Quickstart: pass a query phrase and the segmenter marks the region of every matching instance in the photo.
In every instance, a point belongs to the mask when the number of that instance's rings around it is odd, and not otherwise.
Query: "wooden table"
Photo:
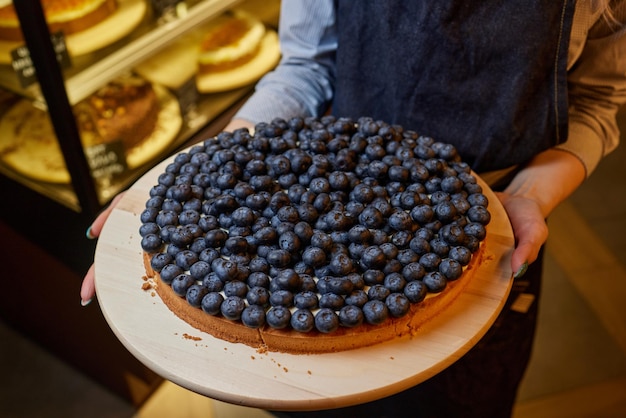
[[[143,209],[149,191],[169,160],[152,169],[132,187],[112,213],[101,235],[96,252],[96,288],[102,312],[115,334],[133,355],[150,368],[167,379],[190,390],[222,401],[258,408],[278,410],[312,410],[340,407],[375,400],[401,391],[425,380],[447,367],[469,350],[489,328],[502,308],[512,283],[510,256],[514,243],[511,227],[499,201],[483,182],[483,187],[490,201],[492,220],[488,227],[485,260],[463,292],[449,309],[427,324],[412,338],[405,338],[371,347],[336,353],[313,355],[297,355],[272,352],[260,353],[248,346],[219,340],[192,327],[170,312],[154,292],[142,290],[144,271],[138,229],[140,225],[139,215]]]

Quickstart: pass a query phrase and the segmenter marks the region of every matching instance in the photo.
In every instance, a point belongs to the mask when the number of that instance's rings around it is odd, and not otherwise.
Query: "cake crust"
[[[231,321],[220,315],[211,315],[188,304],[184,297],[177,296],[170,286],[162,282],[158,273],[150,265],[151,254],[143,252],[144,267],[148,277],[154,280],[154,287],[158,295],[171,312],[195,328],[223,340],[233,343],[241,343],[262,351],[272,351],[299,354],[316,354],[349,350],[366,347],[406,337],[413,337],[422,326],[445,310],[462,293],[474,276],[483,259],[486,244],[485,240],[473,256],[462,277],[448,283],[444,292],[432,295],[419,303],[412,304],[409,313],[399,318],[388,318],[383,324],[375,325],[364,323],[354,328],[341,327],[335,331],[327,334],[314,330],[304,333],[289,329],[277,330],[265,325],[259,329],[248,328],[239,321]]]

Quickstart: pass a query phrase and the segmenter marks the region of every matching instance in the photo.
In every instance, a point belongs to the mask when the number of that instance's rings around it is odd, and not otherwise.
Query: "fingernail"
[[[96,238],[97,237],[93,236],[91,232],[92,228],[90,225],[86,231],[86,234],[85,234],[88,239],[92,240]]]
[[[513,278],[517,279],[523,276],[526,272],[528,268],[528,262],[524,262],[522,265],[515,274]]]
[[[86,306],[90,304],[92,302],[93,298],[86,300],[82,300],[81,298],[81,306],[85,307]]]

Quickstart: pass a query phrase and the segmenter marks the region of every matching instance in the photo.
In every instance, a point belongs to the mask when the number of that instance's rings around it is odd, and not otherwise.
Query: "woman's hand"
[[[585,168],[580,160],[575,156],[567,152],[554,149],[550,149],[539,154],[519,172],[508,187],[502,192],[497,194],[503,205],[509,217],[516,242],[516,246],[512,255],[511,266],[515,277],[521,277],[525,272],[528,265],[536,260],[541,247],[547,239],[548,235],[547,218],[554,208],[564,200],[582,183],[586,176]]]
[[[122,192],[115,197],[107,208],[100,213],[89,228],[86,233],[87,238],[92,239],[97,239],[99,236],[106,221],[113,210],[123,196],[125,192]],[[93,263],[90,267],[83,280],[80,293],[81,299],[81,305],[85,306],[91,302],[95,295],[95,271]]]
[[[495,193],[501,201],[509,217],[514,233],[516,245],[515,249],[512,255],[511,266],[515,277],[521,277],[525,272],[529,264],[536,260],[541,246],[546,242],[548,235],[548,228],[540,208],[536,201],[524,197],[516,196],[505,193]]]

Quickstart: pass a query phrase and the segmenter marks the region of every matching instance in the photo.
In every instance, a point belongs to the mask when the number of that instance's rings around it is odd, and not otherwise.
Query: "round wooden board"
[[[66,45],[70,56],[78,56],[90,53],[106,46],[120,39],[128,34],[137,27],[144,17],[147,10],[147,5],[146,0],[118,0],[118,8],[111,16],[99,23],[83,31],[72,34],[66,36]],[[0,41],[0,64],[11,64],[11,51],[24,44],[24,42]]]
[[[45,112],[34,108],[29,100],[21,100],[0,119],[0,160],[15,171],[31,179],[51,183],[69,183],[71,179],[66,167],[60,147],[48,118],[37,118],[40,124],[48,123],[49,134],[44,137],[27,140],[15,137],[16,130],[23,121],[23,112]],[[160,109],[154,132],[127,153],[127,165],[129,169],[134,169],[151,160],[170,145],[179,132],[182,126],[182,118],[178,101],[166,88],[157,85],[153,85],[160,104]]]
[[[101,309],[112,330],[129,351],[147,366],[165,378],[192,391],[230,403],[271,410],[312,410],[334,408],[371,401],[399,392],[425,380],[447,367],[469,350],[489,328],[502,308],[512,284],[510,256],[514,243],[513,234],[505,212],[498,199],[480,179],[490,201],[491,222],[488,226],[488,235],[483,263],[464,291],[445,312],[427,324],[412,338],[404,338],[370,347],[343,352],[313,355],[297,355],[274,352],[260,352],[246,345],[229,343],[195,329],[170,312],[153,290],[142,290],[145,274],[138,230],[143,209],[151,187],[157,183],[157,177],[172,159],[168,159],[150,171],[132,186],[112,213],[101,234],[95,254],[96,288]]]

